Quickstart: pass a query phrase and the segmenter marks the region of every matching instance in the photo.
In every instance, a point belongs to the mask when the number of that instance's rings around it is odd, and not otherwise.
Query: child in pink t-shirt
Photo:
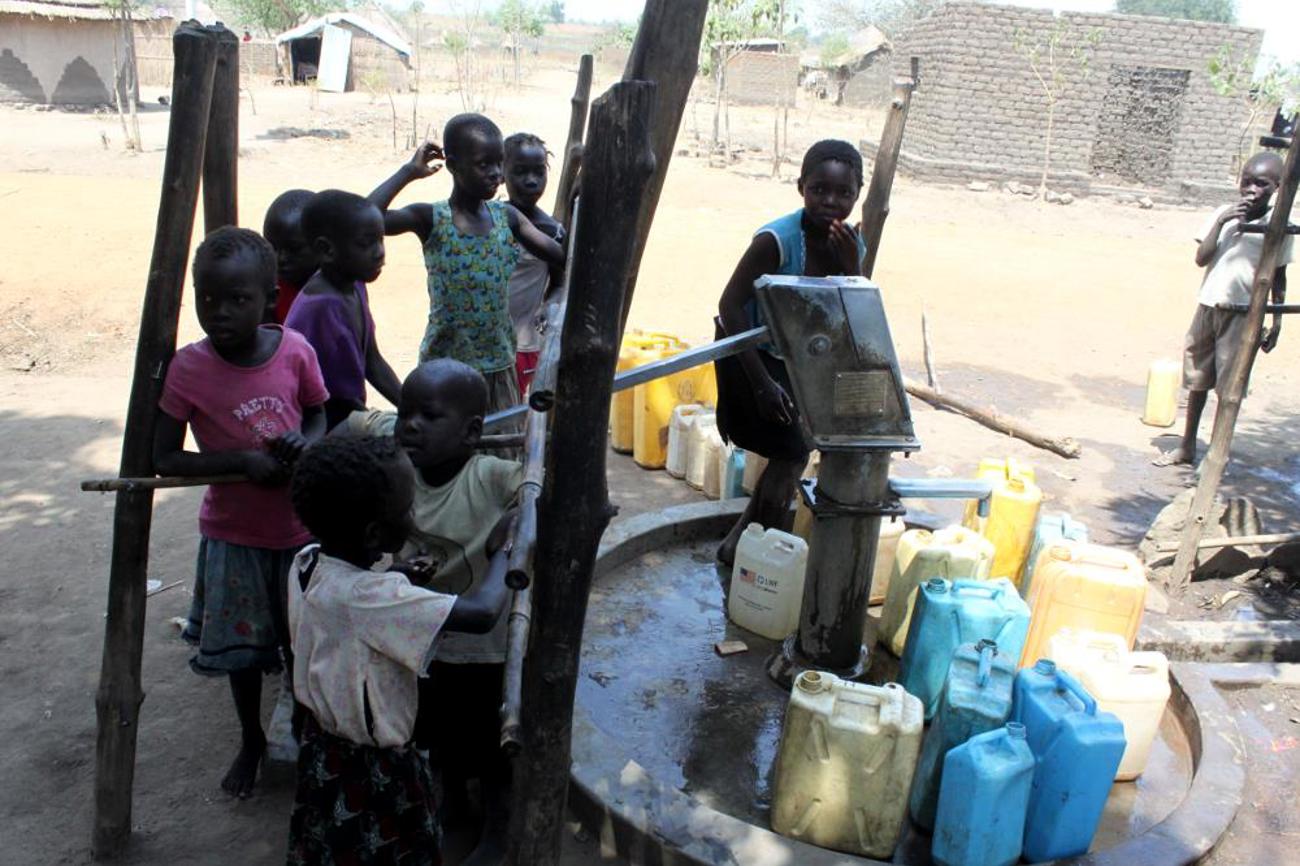
[[[262,674],[281,670],[281,650],[289,648],[284,609],[287,573],[297,550],[311,539],[295,515],[286,485],[290,468],[304,448],[324,434],[324,404],[328,396],[314,351],[301,335],[277,325],[261,325],[276,279],[276,254],[261,236],[246,229],[222,228],[209,235],[196,251],[193,269],[196,313],[207,338],[179,349],[171,363],[163,387],[154,446],[154,468],[161,475],[197,476],[244,475],[251,481],[211,485],[206,492],[199,514],[200,540],[193,605],[183,636],[199,649],[190,664],[200,675],[228,675],[242,730],[242,745],[221,786],[242,799],[250,795],[267,743],[259,718]],[[198,453],[183,449],[187,425],[199,447]]]

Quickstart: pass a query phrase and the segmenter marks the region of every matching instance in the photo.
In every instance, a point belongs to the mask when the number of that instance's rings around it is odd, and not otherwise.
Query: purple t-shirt
[[[354,286],[361,305],[364,333],[358,336],[353,323],[352,308],[347,300],[334,294],[314,294],[300,293],[294,301],[284,325],[301,333],[315,350],[326,387],[333,399],[354,401],[360,407],[366,406],[366,355],[374,336],[374,323],[369,309],[367,289],[362,282]]]
[[[301,335],[286,329],[273,356],[256,367],[239,367],[221,358],[207,338],[179,349],[168,368],[159,405],[163,412],[188,425],[202,453],[256,449],[284,432],[301,428],[303,407],[322,405],[328,397],[313,349]],[[293,512],[288,486],[268,487],[249,482],[212,485],[207,489],[199,515],[200,531],[206,537],[257,548],[282,549],[304,545],[311,537]]]

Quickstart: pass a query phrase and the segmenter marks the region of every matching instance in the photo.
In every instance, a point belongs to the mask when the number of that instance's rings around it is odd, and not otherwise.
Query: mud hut
[[[409,42],[387,25],[354,13],[329,13],[276,36],[276,43],[284,53],[282,63],[296,84],[314,79],[321,90],[340,92],[362,89],[403,92],[412,89],[410,58],[413,50]]]
[[[85,106],[111,104],[114,75],[114,50],[119,58],[127,57],[123,28],[113,17],[108,8],[95,0],[0,0],[0,102]]]

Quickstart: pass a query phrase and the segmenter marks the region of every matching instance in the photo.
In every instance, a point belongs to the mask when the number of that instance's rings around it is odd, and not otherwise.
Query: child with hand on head
[[[393,438],[333,436],[307,450],[294,471],[291,496],[297,513],[320,542],[298,553],[289,580],[289,623],[293,639],[295,695],[305,711],[287,862],[293,866],[352,863],[441,864],[441,856],[432,778],[427,760],[412,744],[417,707],[417,682],[424,677],[444,632],[489,632],[499,619],[506,600],[506,554],[498,552],[475,589],[457,597],[414,586],[403,573],[370,570],[383,554],[399,551],[409,534],[415,486],[411,462]],[[447,701],[438,712],[455,716],[460,708]]]
[[[444,356],[464,362],[483,374],[489,385],[488,413],[519,404],[520,397],[515,367],[515,332],[509,313],[507,288],[522,247],[549,264],[562,265],[565,257],[561,245],[537,228],[512,205],[493,200],[503,180],[504,146],[499,128],[487,118],[477,114],[461,114],[450,119],[444,128],[445,163],[453,178],[453,188],[448,201],[414,204],[395,210],[387,209],[398,193],[413,180],[431,176],[439,169],[444,150],[428,142],[419,148],[408,163],[371,193],[370,199],[383,210],[387,234],[415,233],[423,245],[430,300],[429,322],[420,349],[421,361]]]
[[[508,283],[509,313],[514,327],[516,343],[516,373],[521,394],[527,391],[535,372],[542,342],[538,325],[543,303],[550,287],[556,283],[557,267],[523,249]],[[546,189],[549,169],[548,152],[544,141],[530,133],[517,133],[505,139],[505,183],[510,203],[520,214],[550,238],[563,244],[564,230],[561,224],[540,208],[538,202]]]
[[[1153,462],[1158,466],[1195,463],[1198,428],[1210,389],[1215,388],[1229,369],[1241,344],[1252,290],[1262,254],[1264,234],[1240,232],[1240,226],[1250,223],[1267,224],[1271,218],[1270,200],[1282,180],[1283,160],[1276,153],[1262,152],[1250,158],[1243,167],[1239,183],[1240,200],[1217,209],[1197,239],[1196,264],[1205,269],[1194,316],[1185,340],[1183,384],[1189,389],[1184,435],[1178,447],[1157,457]],[[1286,292],[1286,265],[1295,260],[1293,235],[1285,236],[1271,291],[1272,303],[1283,304]],[[1266,354],[1275,347],[1281,331],[1281,316],[1275,314],[1259,345]]]
[[[761,227],[737,265],[719,301],[718,337],[737,334],[765,323],[753,289],[756,279],[767,274],[815,276],[860,275],[866,248],[858,231],[847,223],[863,186],[863,164],[858,150],[846,141],[820,140],[805,153],[797,186],[805,206]],[[717,421],[721,436],[748,452],[757,453],[769,461],[744,512],[717,552],[720,560],[731,565],[741,533],[751,521],[769,528],[789,529],[789,505],[810,452],[798,410],[790,396],[790,378],[774,344],[767,345],[715,362],[718,390]]]
[[[281,649],[289,646],[284,617],[285,582],[292,557],[311,537],[293,513],[286,484],[290,468],[306,446],[324,434],[324,404],[328,397],[313,349],[297,332],[261,322],[275,285],[276,259],[271,247],[253,231],[231,227],[214,231],[198,247],[193,266],[196,313],[207,338],[179,349],[168,368],[160,401],[154,446],[154,469],[161,475],[200,476],[243,474],[251,481],[213,485],[206,491],[199,515],[200,539],[193,603],[183,636],[199,649],[190,666],[201,675],[228,675],[242,731],[242,745],[221,786],[240,798],[250,796],[267,742],[259,719],[262,675],[281,668]],[[197,453],[183,450],[187,426],[200,447]]]
[[[397,415],[375,411],[354,414],[334,433],[395,437],[416,468],[412,529],[400,558],[411,569],[424,572],[432,589],[450,593],[474,593],[489,577],[491,556],[504,542],[523,477],[521,464],[476,452],[487,404],[488,388],[482,375],[466,364],[449,359],[438,359],[420,364],[404,381]],[[435,765],[442,770],[448,816],[466,811],[466,781],[478,776],[485,816],[476,860],[466,862],[495,862],[503,849],[507,823],[509,764],[499,747],[499,719],[507,635],[506,617],[486,635],[447,635],[438,649],[429,681],[421,683],[421,711],[416,727],[418,744],[431,750]],[[456,695],[456,712],[447,712],[447,695]]]
[[[274,323],[283,324],[294,301],[304,285],[317,269],[316,256],[302,226],[302,210],[313,195],[309,190],[293,189],[280,194],[270,205],[264,218],[263,235],[277,253],[277,287],[273,316]]]
[[[302,227],[316,254],[319,269],[306,283],[289,312],[285,325],[303,334],[315,349],[331,397],[325,408],[330,430],[351,412],[366,408],[366,382],[374,386],[384,398],[397,405],[401,383],[379,350],[365,285],[377,279],[385,262],[383,214],[372,203],[357,195],[337,190],[327,190],[313,196],[303,209]]]

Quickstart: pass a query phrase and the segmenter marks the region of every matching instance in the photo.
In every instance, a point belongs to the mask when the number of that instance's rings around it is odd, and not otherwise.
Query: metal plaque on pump
[[[774,343],[785,360],[797,403],[813,445],[820,450],[913,451],[919,449],[879,287],[862,277],[805,277],[769,275],[759,278],[754,285]]]

